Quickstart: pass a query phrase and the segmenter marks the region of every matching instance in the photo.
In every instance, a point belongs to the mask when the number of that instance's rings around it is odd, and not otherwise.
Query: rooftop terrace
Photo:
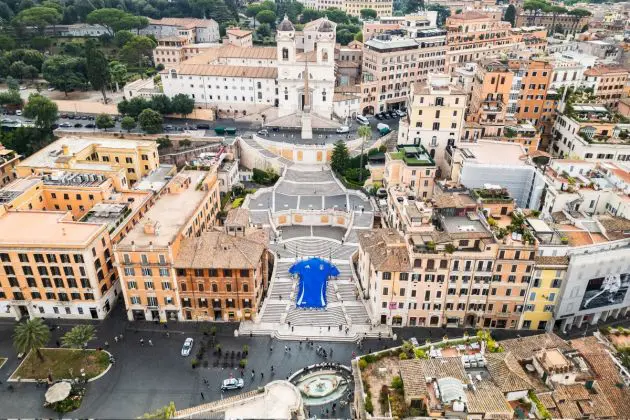
[[[433,166],[436,164],[422,145],[397,145],[397,152],[389,153],[390,160],[403,160],[408,166]]]

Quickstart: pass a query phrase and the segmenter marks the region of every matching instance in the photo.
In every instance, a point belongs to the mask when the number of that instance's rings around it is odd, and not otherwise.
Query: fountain
[[[323,367],[309,367],[297,373],[291,378],[291,382],[300,390],[305,405],[314,406],[327,404],[335,401],[352,391],[352,377],[350,372],[346,367],[330,365]]]

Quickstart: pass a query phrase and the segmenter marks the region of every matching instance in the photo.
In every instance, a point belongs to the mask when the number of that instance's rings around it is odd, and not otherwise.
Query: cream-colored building
[[[156,142],[151,140],[138,140],[101,137],[94,137],[87,135],[77,136],[73,135],[61,138],[20,162],[15,168],[17,175],[22,178],[32,175],[46,175],[61,170],[93,175],[102,175],[113,180],[115,187],[119,190],[127,189],[134,185],[138,180],[150,174],[158,168],[159,162]]]
[[[412,195],[418,199],[430,199],[433,192],[434,181],[436,174],[436,166],[434,161],[423,146],[410,144],[411,145],[397,145],[397,152],[390,152],[385,154],[385,169],[383,177],[383,186],[386,188],[396,187]]]
[[[344,0],[344,9],[346,13],[352,16],[360,17],[360,11],[363,9],[371,9],[376,11],[378,17],[385,16],[393,16],[393,0]]]
[[[177,174],[164,188],[153,206],[145,213],[140,221],[114,249],[116,262],[129,320],[184,320],[174,264],[177,258],[184,239],[199,235],[214,225],[219,209],[219,185],[216,166],[208,171],[185,170]]]
[[[14,151],[6,148],[0,143],[0,188],[7,184],[16,178],[14,168],[19,162],[21,156]]]
[[[427,83],[412,83],[408,97],[407,116],[400,119],[398,143],[421,145],[428,151],[430,156],[442,170],[446,170],[444,163],[444,154],[446,147],[455,145],[461,137],[466,107],[466,93],[458,88],[450,84],[450,77],[446,75],[430,74]]]
[[[243,30],[239,28],[230,28],[226,30],[227,40],[228,44],[240,47],[253,47],[253,32],[248,30]]]

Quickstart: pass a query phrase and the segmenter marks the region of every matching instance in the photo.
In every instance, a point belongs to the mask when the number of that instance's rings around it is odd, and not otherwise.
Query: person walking
[[[201,399],[204,400],[205,400],[205,398],[203,392],[199,393],[201,394]]]
[[[109,348],[109,342],[107,341],[106,340],[104,344],[106,350],[107,349]]]
[[[264,378],[264,374],[265,373],[261,372],[261,380],[265,379]]]
[[[118,336],[115,336],[114,339],[115,343],[118,343]]]
[[[144,339],[142,338],[141,337],[140,342],[141,346],[144,346]]]
[[[150,346],[153,346],[153,343],[151,339],[149,339],[148,342]]]
[[[271,372],[274,372],[274,368],[272,364],[270,368]]]
[[[122,332],[119,337],[122,342],[123,339],[124,338]]]
[[[252,381],[254,379],[255,375],[255,373],[253,369],[252,370],[251,375]]]
[[[288,352],[289,350],[289,349],[287,345],[285,345],[285,352]]]

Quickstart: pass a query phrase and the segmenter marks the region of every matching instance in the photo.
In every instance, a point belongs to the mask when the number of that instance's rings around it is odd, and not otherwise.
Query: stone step
[[[318,310],[300,309],[292,307],[287,315],[286,322],[290,322],[292,326],[303,326],[324,327],[331,326],[346,325],[346,320],[341,307],[328,307],[322,310]]]

